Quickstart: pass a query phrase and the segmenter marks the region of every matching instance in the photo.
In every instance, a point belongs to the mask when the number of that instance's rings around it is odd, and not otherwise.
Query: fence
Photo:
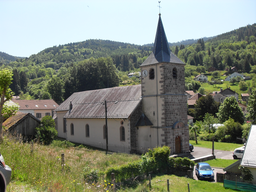
[[[251,184],[242,182],[231,181],[229,180],[224,180],[224,187],[226,188],[235,189],[233,190],[248,191],[256,191],[256,185]]]

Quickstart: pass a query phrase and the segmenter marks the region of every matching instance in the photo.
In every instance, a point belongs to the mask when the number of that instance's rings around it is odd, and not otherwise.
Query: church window
[[[120,128],[120,141],[125,141],[125,129],[122,125]]]
[[[71,123],[70,128],[71,135],[74,135],[74,125],[75,124]]]
[[[175,68],[173,68],[173,78],[176,79],[177,79],[177,69]]]
[[[104,124],[103,129],[103,139],[106,139],[107,129],[106,131],[106,126]]]
[[[154,71],[154,69],[152,67],[149,71],[149,79],[152,79],[153,80],[155,76]]]
[[[89,135],[89,125],[87,123],[85,127],[86,131],[86,137],[89,137],[90,133]]]

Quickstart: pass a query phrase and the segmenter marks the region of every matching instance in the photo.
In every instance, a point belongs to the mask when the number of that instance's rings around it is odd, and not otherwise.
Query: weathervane
[[[161,15],[160,8],[162,7],[160,5],[161,1],[158,1],[159,5],[158,8],[159,6],[159,15]]]

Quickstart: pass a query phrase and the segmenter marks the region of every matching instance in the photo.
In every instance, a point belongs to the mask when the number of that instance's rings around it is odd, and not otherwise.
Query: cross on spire
[[[158,1],[159,4],[158,8],[159,6],[159,15],[161,15],[161,11],[160,10],[161,6],[160,5],[161,1]]]

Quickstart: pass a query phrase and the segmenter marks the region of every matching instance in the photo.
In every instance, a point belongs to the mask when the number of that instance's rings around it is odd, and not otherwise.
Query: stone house
[[[171,52],[168,43],[163,26],[160,13],[159,18],[153,51],[150,55],[141,65],[141,85],[109,88],[74,93],[56,109],[57,119],[57,126],[58,136],[73,142],[80,143],[108,150],[129,153],[144,153],[150,148],[161,146],[169,146],[171,150],[171,154],[189,152],[189,132],[187,124],[187,97],[185,93],[185,81],[184,68],[185,64]]]
[[[238,102],[238,94],[234,91],[229,88],[228,88],[224,90],[221,89],[220,92],[214,92],[212,95],[215,101],[221,103],[223,103],[226,97],[229,97],[234,96]]]

